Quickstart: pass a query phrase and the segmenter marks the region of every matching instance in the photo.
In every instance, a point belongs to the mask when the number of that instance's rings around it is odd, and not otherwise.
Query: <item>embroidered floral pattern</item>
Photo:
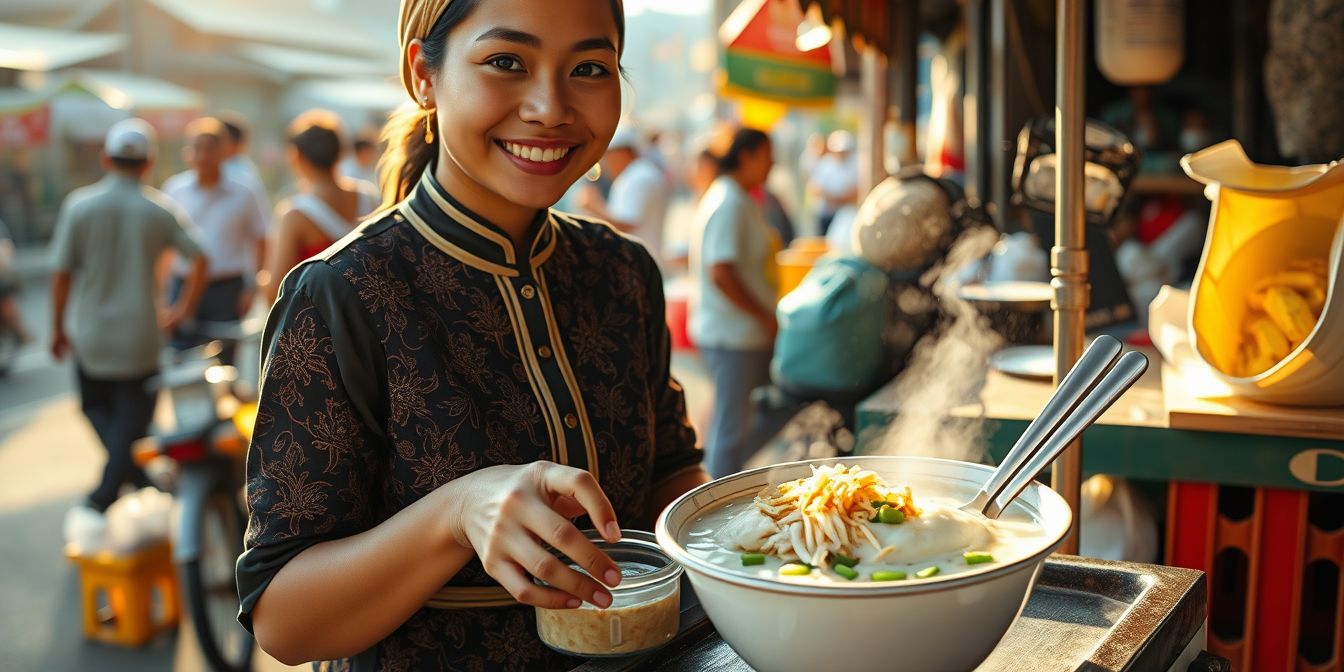
[[[248,460],[249,549],[316,542],[369,529],[437,488],[487,466],[554,459],[544,403],[519,351],[518,334],[495,277],[446,254],[396,215],[390,215],[336,253],[292,274],[271,317],[257,427]],[[633,244],[603,225],[567,220],[555,226],[555,254],[531,272],[542,275],[561,338],[552,344],[548,328],[528,330],[530,338],[566,354],[593,429],[602,487],[627,526],[646,512],[656,479],[699,461],[679,386],[668,376],[661,290],[652,261]],[[565,670],[576,663],[547,649],[537,640],[531,608],[423,609],[369,652],[351,659],[317,664],[318,670]],[[494,585],[477,562],[471,562],[449,585]],[[548,391],[555,398],[569,399],[568,387]],[[571,441],[569,454],[583,454]],[[543,300],[539,291],[526,300]]]

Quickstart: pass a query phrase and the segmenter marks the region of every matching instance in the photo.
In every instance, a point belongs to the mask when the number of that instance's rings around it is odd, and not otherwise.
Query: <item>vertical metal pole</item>
[[[861,200],[872,188],[886,177],[884,161],[885,151],[884,128],[889,98],[887,68],[887,60],[878,49],[867,45],[860,56],[862,92],[867,105],[861,117],[859,127],[858,158],[860,169],[858,188]]]
[[[967,0],[963,9],[965,20],[966,39],[963,114],[963,149],[965,160],[965,193],[969,198],[982,203],[989,197],[988,134],[987,123],[989,112],[988,64],[986,58],[988,42],[986,0]]]
[[[918,72],[917,66],[920,31],[919,20],[919,0],[904,0],[899,7],[899,11],[892,11],[891,15],[895,24],[891,33],[896,39],[895,47],[898,76],[896,90],[896,105],[898,112],[898,132],[902,142],[901,153],[897,158],[902,167],[918,164],[916,124]]]
[[[1084,131],[1085,127],[1084,54],[1084,0],[1058,0],[1055,125],[1057,155],[1055,224],[1056,244],[1052,251],[1053,322],[1056,368],[1055,385],[1081,356],[1084,340],[1084,315],[1089,302],[1088,258],[1084,240]],[[1081,515],[1080,502],[1082,443],[1080,438],[1055,461],[1052,472],[1052,487],[1064,497],[1074,513],[1072,528],[1060,552],[1077,554],[1078,550],[1078,526]]]
[[[989,191],[984,196],[985,204],[990,215],[994,217],[1007,229],[1004,219],[1008,213],[1011,167],[1015,152],[1015,147],[1008,137],[1009,98],[1011,89],[1008,64],[1011,58],[1007,45],[1006,11],[1015,11],[1007,5],[1007,0],[989,0],[988,92],[987,98],[988,110],[988,163]]]

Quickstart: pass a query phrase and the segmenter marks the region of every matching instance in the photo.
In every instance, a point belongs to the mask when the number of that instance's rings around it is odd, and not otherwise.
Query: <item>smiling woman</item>
[[[403,0],[401,11],[402,80],[414,103],[389,123],[384,210],[348,238],[288,274],[267,326],[261,400],[248,463],[249,529],[238,571],[243,621],[267,652],[286,662],[339,661],[334,668],[356,670],[547,670],[574,666],[538,641],[532,605],[556,609],[611,605],[620,569],[571,522],[581,516],[609,542],[620,536],[621,525],[644,526],[674,497],[705,480],[679,384],[670,376],[661,276],[646,249],[606,225],[549,210],[563,192],[601,158],[619,120],[623,14],[620,0]],[[557,560],[547,545],[571,558],[581,572]]]

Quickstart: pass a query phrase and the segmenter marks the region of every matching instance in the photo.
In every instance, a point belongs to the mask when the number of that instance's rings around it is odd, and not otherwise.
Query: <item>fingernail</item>
[[[566,604],[567,607],[571,609],[579,608],[581,605],[581,601],[577,599],[570,599]]]
[[[612,599],[611,595],[603,591],[598,591],[594,593],[592,604],[604,609],[610,606]]]
[[[613,569],[609,569],[604,573],[605,583],[609,586],[615,587],[621,580],[621,573]]]
[[[606,536],[608,540],[614,542],[619,541],[621,537],[619,528],[615,522],[609,522],[606,526]]]

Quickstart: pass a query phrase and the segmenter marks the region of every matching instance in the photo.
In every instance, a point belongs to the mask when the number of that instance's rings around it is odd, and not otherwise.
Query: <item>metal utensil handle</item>
[[[1041,448],[1014,477],[986,511],[987,518],[997,518],[1002,512],[1038,474],[1042,471],[1075,439],[1098,419],[1109,407],[1143,375],[1148,365],[1148,359],[1141,353],[1131,351],[1120,358],[1118,362],[1064,421],[1056,432],[1049,437]]]
[[[1106,370],[1120,355],[1122,348],[1121,343],[1113,337],[1103,335],[1098,337],[1068,372],[1042,410],[1023,433],[970,504],[984,512],[1026,462],[1038,451],[1039,447],[1090,390],[1094,388]]]

